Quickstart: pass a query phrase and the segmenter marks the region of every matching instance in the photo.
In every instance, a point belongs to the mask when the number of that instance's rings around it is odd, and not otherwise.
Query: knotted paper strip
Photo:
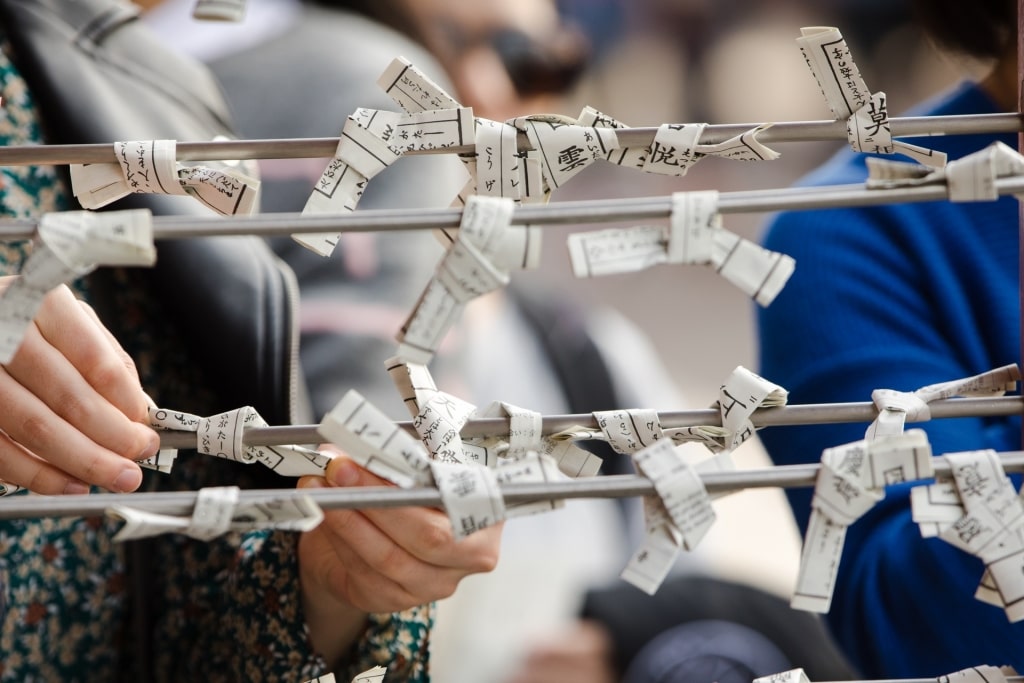
[[[139,539],[167,533],[180,533],[199,540],[208,541],[230,531],[239,532],[270,528],[279,530],[310,531],[323,520],[323,512],[309,496],[290,494],[277,499],[251,504],[238,504],[239,487],[212,487],[199,490],[192,517],[180,517],[153,513],[119,505],[111,506],[107,511],[108,516],[121,519],[126,523],[112,539],[116,542]]]
[[[949,200],[961,202],[994,201],[1000,198],[996,182],[999,178],[1020,176],[1024,171],[1024,158],[1016,151],[1001,142],[995,142],[981,150],[949,162],[944,168],[936,169],[916,164],[873,158],[867,158],[869,176],[866,185],[868,189],[887,189],[928,185],[946,184]]]
[[[882,154],[904,154],[923,164],[939,168],[947,162],[945,153],[893,140],[890,129],[885,92],[870,93],[839,30],[833,27],[806,27],[801,29],[801,37],[797,39],[797,43],[822,92],[835,119],[847,121],[847,139],[855,151]]]
[[[779,157],[778,153],[757,141],[757,135],[772,124],[764,124],[724,142],[715,144],[700,144],[699,139],[708,125],[704,123],[692,123],[690,124],[663,124],[659,127],[649,152],[645,154],[642,171],[665,175],[684,176],[694,164],[705,156],[712,155],[742,161],[773,160]]]
[[[539,115],[516,118],[510,123],[525,133],[533,148],[539,153],[544,177],[551,190],[557,189],[597,159],[607,158],[608,154],[619,147],[614,129],[605,127],[600,128],[581,126],[572,118],[558,115]]]
[[[506,516],[505,506],[494,469],[479,464],[453,463],[431,461],[430,468],[457,540],[464,538],[477,531],[501,522]]]
[[[945,454],[952,471],[952,482],[944,480],[926,487],[918,487],[912,493],[913,519],[924,523],[921,535],[937,535],[947,542],[981,559],[986,568],[975,598],[1004,608],[1009,619],[1015,622],[1024,619],[1024,506],[1004,472],[997,453],[990,450]]]
[[[553,459],[562,473],[572,478],[588,477],[597,475],[603,462],[600,457],[578,446],[573,442],[577,440],[597,438],[597,434],[592,431],[576,426],[558,433],[542,437],[539,452]]]
[[[798,668],[791,670],[773,674],[754,679],[753,683],[811,683],[809,679],[802,668]]]
[[[84,208],[95,210],[132,193],[142,193],[191,196],[220,215],[247,215],[255,212],[260,182],[230,167],[186,166],[178,163],[176,157],[176,140],[143,141],[114,142],[114,152],[118,163],[102,163],[70,166],[73,193]]]
[[[803,546],[797,584],[791,603],[795,609],[826,613],[830,606],[848,526],[865,514],[884,496],[884,486],[931,477],[933,473],[930,447],[925,432],[918,429],[899,434],[850,443],[823,451],[813,499],[811,516]]]
[[[504,286],[509,280],[509,269],[536,266],[536,245],[530,242],[528,229],[510,226],[515,202],[507,198],[472,196],[464,209],[457,238],[440,262],[435,274],[397,335],[400,345],[397,356],[402,360],[423,364],[429,362],[445,334],[461,313],[463,307],[469,300]]]
[[[475,462],[486,465],[494,465],[492,455],[488,449],[476,446],[468,447],[462,440],[460,432],[465,423],[476,414],[476,407],[470,403],[452,395],[438,390],[427,366],[417,363],[407,362],[395,357],[386,361],[387,370],[413,418],[413,424],[429,453],[431,459],[446,462]]]
[[[541,484],[568,480],[568,476],[561,472],[557,463],[550,457],[533,450],[516,458],[501,458],[494,470],[497,482],[501,485],[526,483]],[[528,501],[514,504],[506,504],[506,516],[510,518],[546,512],[564,507],[564,499],[552,499],[533,502]]]
[[[249,464],[259,462],[282,476],[299,477],[308,475],[322,476],[331,459],[330,455],[308,448],[292,445],[270,446],[244,444],[244,433],[246,429],[266,427],[267,423],[252,407],[247,406],[208,417],[202,417],[182,412],[150,407],[149,412],[150,425],[159,429],[169,429],[196,432],[198,453]],[[174,459],[170,452],[161,451],[157,457]]]
[[[634,553],[620,577],[649,594],[654,594],[675,562],[681,549],[691,550],[703,536],[715,517],[702,481],[684,457],[665,436],[656,411],[645,409],[594,411],[594,416],[604,437],[616,452],[631,455],[636,469],[654,482],[658,496],[646,496],[643,500],[645,536],[640,548]]]
[[[906,421],[927,421],[931,418],[928,404],[933,401],[955,397],[987,397],[1002,396],[1008,391],[1014,391],[1020,378],[1020,370],[1016,364],[1010,364],[967,378],[928,385],[913,392],[903,392],[886,389],[877,389],[872,392],[872,399],[879,411],[879,415],[867,429],[866,439],[902,432]]]
[[[633,460],[639,472],[653,481],[658,497],[644,497],[645,537],[640,548],[635,552],[620,577],[649,594],[653,595],[669,572],[682,548],[692,550],[708,531],[715,518],[710,499],[698,474],[687,463],[669,439],[663,439],[633,454]]]
[[[431,483],[430,467],[431,463],[420,442],[397,425],[355,390],[350,390],[324,418],[317,430],[324,438],[340,448],[356,462],[369,471],[404,488]]]
[[[48,292],[90,272],[100,265],[150,266],[155,262],[156,253],[153,241],[151,213],[147,210],[133,210],[99,214],[86,211],[74,211],[44,214],[38,224],[38,242],[24,264],[20,274],[0,295],[0,363],[9,363],[20,346],[27,330]]]
[[[646,225],[570,234],[568,244],[573,272],[576,277],[589,277],[639,271],[658,264],[710,265],[724,278],[763,306],[769,305],[783,288],[795,268],[795,261],[787,255],[767,250],[722,228],[721,216],[718,212],[718,191],[674,193],[669,228]]]

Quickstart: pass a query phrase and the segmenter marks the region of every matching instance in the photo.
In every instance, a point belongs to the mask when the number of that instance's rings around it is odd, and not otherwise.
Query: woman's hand
[[[145,424],[148,403],[133,362],[87,304],[78,301],[65,285],[48,294],[13,359],[0,370],[0,481],[21,486],[42,494],[86,493],[91,484],[116,492],[134,491],[141,482],[142,472],[134,460],[152,456],[159,449],[159,436]],[[0,291],[8,285],[12,278],[0,278]]]
[[[331,664],[337,662],[361,633],[367,613],[398,611],[450,596],[464,577],[474,573],[491,571],[498,561],[501,526],[489,528],[456,542],[447,516],[442,510],[417,507],[326,511],[323,523],[313,531],[305,533],[299,541],[299,559],[305,609],[314,644]],[[360,467],[343,454],[338,454],[328,467],[324,477],[306,477],[299,481],[299,488],[321,486],[385,486],[389,483]]]

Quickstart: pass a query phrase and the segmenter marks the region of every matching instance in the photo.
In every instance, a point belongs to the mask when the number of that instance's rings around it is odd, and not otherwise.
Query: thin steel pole
[[[276,213],[234,218],[178,216],[158,216],[154,218],[154,238],[159,239],[177,239],[216,236],[258,235],[263,237],[282,236],[298,233],[334,232],[370,232],[448,228],[457,228],[461,218],[461,209],[443,208],[404,210],[365,210],[339,215],[306,215],[290,213]],[[945,184],[889,189],[866,189],[863,184],[818,187],[726,192],[719,194],[719,213],[727,214],[852,207],[942,200],[948,198]],[[558,202],[553,204],[516,206],[512,222],[521,225],[558,225],[605,222],[661,220],[670,216],[672,208],[671,196]],[[32,219],[0,219],[0,240],[32,238],[37,222]],[[996,180],[996,187],[1000,195],[1024,194],[1024,177],[1009,177]]]
[[[751,421],[756,427],[861,422],[871,422],[877,415],[877,409],[872,402],[853,403],[805,404],[759,409],[752,414]],[[1024,413],[1024,398],[1017,396],[1004,397],[943,399],[929,403],[931,418],[976,417],[1003,417]],[[322,440],[315,425],[253,427],[243,432],[243,443],[252,446],[264,446],[298,444],[316,444]],[[714,425],[721,426],[720,412],[715,409],[696,409],[698,410],[659,412],[659,420],[663,428],[675,428]],[[541,430],[544,435],[554,434],[577,426],[595,430],[599,426],[591,413],[543,416]],[[510,425],[508,418],[472,418],[461,430],[462,437],[469,438],[507,435]],[[166,448],[195,448],[197,438],[195,432],[177,431],[161,431],[161,445]],[[396,423],[412,434],[416,433],[411,421]]]
[[[0,499],[0,519],[102,515],[111,505],[122,505],[157,513],[176,515],[191,515],[197,495],[195,491],[125,494],[97,494],[77,496],[14,496]],[[406,489],[387,486],[383,487],[242,490],[239,496],[239,503],[258,503],[307,494],[323,509],[385,508],[412,506],[439,507],[443,505],[439,492],[433,487]],[[503,498],[509,504],[545,500],[592,498],[616,498],[651,495],[655,489],[649,479],[633,475],[612,475],[541,484],[508,484],[501,487]],[[700,475],[709,493],[729,492],[749,488],[796,488],[813,486],[820,467],[818,463],[722,472],[708,472]],[[1024,472],[1024,450],[999,454],[1006,472]],[[932,460],[936,476],[950,475],[950,466],[943,457],[937,457]]]
[[[209,141],[197,142],[181,141],[176,144],[177,159],[184,161],[301,158],[328,158],[333,156],[339,140],[335,138],[313,138]],[[914,137],[940,135],[1012,133],[1022,131],[1022,117],[1015,113],[893,118],[889,120],[893,137]],[[0,165],[51,165],[105,163],[116,162],[112,143],[89,144],[12,146],[0,148]],[[785,142],[809,142],[835,140],[846,140],[846,121],[818,120],[812,121],[778,122],[758,135],[758,140],[766,144]],[[762,123],[708,125],[698,141],[703,144],[717,144],[748,131]],[[621,147],[647,147],[653,142],[658,127],[638,127],[615,130]],[[476,150],[470,144],[441,149],[410,152],[414,154],[432,153],[472,153]],[[521,150],[532,149],[526,137],[520,134],[517,147]]]

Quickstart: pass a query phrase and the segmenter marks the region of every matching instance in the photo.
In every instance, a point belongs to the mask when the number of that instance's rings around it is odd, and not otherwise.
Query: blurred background
[[[887,93],[892,115],[978,72],[983,66],[941,54],[925,41],[902,2],[891,0],[479,0],[320,0],[319,4],[356,12],[403,32],[437,60],[438,78],[479,116],[500,120],[523,114],[551,112],[575,116],[588,104],[632,126],[656,126],[665,122],[751,123],[829,118],[825,103],[794,42],[802,25],[839,26],[870,89]],[[590,311],[592,328],[605,330],[603,345],[629,373],[635,367],[633,406],[667,410],[706,407],[716,400],[720,385],[737,365],[757,369],[752,302],[705,267],[656,267],[642,272],[580,281],[570,275],[565,235],[603,225],[546,228],[540,273],[515,273],[577,309]],[[622,533],[619,507],[571,500],[564,510],[507,523],[502,559],[495,573],[465,579],[455,597],[441,604],[432,643],[435,680],[447,683],[501,683],[529,649],[573,620],[585,588],[614,582],[640,537],[635,513]],[[787,597],[795,579],[800,542],[781,491],[761,490],[740,493],[714,503],[719,519],[697,551],[680,558],[678,572],[700,572],[735,579]],[[750,164],[705,157],[685,178],[649,175],[599,162],[592,165],[556,193],[552,201],[656,195],[696,189],[746,190],[789,186],[841,146],[837,143],[779,144],[780,160]],[[170,34],[175,43],[218,66],[232,48],[252,50],[256,34],[274,35],[297,9],[298,0],[250,0],[249,15],[242,26],[193,27]],[[516,366],[516,359],[481,353],[475,367],[460,376],[464,386],[438,382],[443,390],[486,396],[548,411],[538,384],[518,376],[527,389],[519,395],[496,370]],[[462,348],[491,348],[500,334],[493,300],[485,298],[469,304]],[[724,227],[756,241],[765,215],[728,215]],[[761,467],[770,464],[756,439],[736,452],[739,467]],[[173,23],[173,14],[186,15],[192,2],[170,0],[152,11],[154,25]],[[360,87],[366,92],[387,61],[371,68]],[[465,180],[463,174],[439,200],[445,203]],[[338,135],[344,115],[333,131],[302,133],[309,136]]]
[[[827,119],[830,113],[794,42],[801,26],[839,26],[870,89],[887,92],[891,116],[980,71],[980,65],[940,53],[922,37],[902,3],[885,0],[842,0],[807,2],[780,0],[560,0],[559,11],[586,34],[590,51],[582,74],[567,94],[548,103],[551,111],[575,116],[587,104],[633,126],[656,126],[664,122],[727,123]],[[564,235],[587,226],[545,228],[544,273],[558,293],[587,306],[597,302],[624,315],[646,334],[688,407],[705,407],[716,399],[719,386],[737,365],[757,368],[753,303],[707,268],[661,266],[637,273],[577,281],[570,273]],[[530,644],[544,640],[559,618],[570,619],[578,586],[567,581],[557,588],[532,588],[545,594],[532,618],[519,613],[517,587],[502,588],[503,575],[511,582],[513,561],[505,557],[494,576],[468,578],[441,619],[435,643],[439,681],[498,681]],[[748,490],[715,503],[718,520],[695,554],[681,559],[678,571],[700,571],[743,581],[787,597],[793,589],[801,544],[780,490]],[[706,157],[682,179],[645,174],[603,163],[595,163],[556,193],[553,201],[669,194],[681,190],[716,189],[723,191],[786,187],[838,150],[838,143],[788,143],[774,147],[783,155],[773,162],[742,163]],[[615,581],[623,560],[612,552],[576,577],[581,585]],[[756,240],[767,215],[726,215],[725,228]],[[459,605],[487,602],[508,611],[487,625],[460,615]],[[736,451],[738,467],[761,467],[771,464],[757,442],[749,442]],[[550,558],[527,553],[523,562],[571,562],[576,553],[589,551],[571,544],[564,548],[549,548]],[[517,592],[503,601],[491,595],[502,590]],[[474,658],[483,648],[491,651],[486,657]]]

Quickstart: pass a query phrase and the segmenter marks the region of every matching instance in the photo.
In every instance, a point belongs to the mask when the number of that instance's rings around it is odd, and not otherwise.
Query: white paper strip
[[[942,167],[946,161],[946,154],[898,141],[893,141],[890,133],[885,93],[871,94],[862,77],[839,30],[833,27],[806,27],[801,29],[801,37],[797,39],[797,43],[822,92],[835,119],[847,121],[848,140],[854,150],[884,154],[901,153],[929,166]]]
[[[0,363],[9,362],[19,348],[25,333],[39,309],[47,293],[58,286],[90,272],[99,265],[123,265],[150,266],[155,262],[156,254],[153,243],[151,214],[147,209],[96,214],[85,210],[46,214],[39,220],[38,231],[39,242],[24,263],[20,275],[0,295]]]
[[[514,459],[504,458],[500,459],[494,471],[496,479],[499,485],[522,483],[541,484],[566,480],[568,477],[561,472],[556,462],[548,456],[532,451]],[[506,504],[506,517],[511,518],[551,511],[564,506],[564,499]]]
[[[649,409],[628,409],[626,410],[595,411],[593,415],[604,437],[615,452],[622,454],[632,454],[653,444],[664,436],[657,412]]]
[[[208,541],[230,531],[241,532],[267,528],[296,531],[310,531],[323,520],[323,512],[310,497],[290,495],[257,504],[237,504],[239,489],[234,487],[201,488],[197,495],[197,501],[191,517],[178,517],[147,512],[126,506],[112,506],[107,511],[108,516],[121,519],[126,523],[112,539],[117,542],[149,537],[166,533],[179,533],[201,540]]]
[[[371,472],[404,488],[430,483],[430,462],[420,442],[399,427],[355,390],[349,390],[338,403],[324,418],[317,430],[326,440],[338,446],[356,462]]]
[[[423,364],[430,360],[445,334],[461,312],[462,306],[471,299],[504,286],[508,281],[508,269],[526,264],[527,256],[533,248],[525,238],[527,233],[509,228],[515,203],[507,198],[472,196],[465,207],[456,239],[438,266],[435,274],[397,336],[400,346],[397,355],[401,360]]]
[[[753,412],[760,408],[776,407],[785,405],[788,399],[788,391],[741,366],[737,366],[722,385],[717,403],[722,417],[722,426],[731,437],[728,442],[727,450],[733,450],[753,435],[755,429],[749,419]]]
[[[640,472],[652,481],[665,509],[682,539],[683,547],[687,550],[693,550],[710,528],[716,518],[711,502],[700,477],[677,452],[671,441],[664,439],[633,454],[633,461]]]
[[[568,117],[553,115],[519,117],[512,122],[516,128],[525,132],[533,148],[539,152],[544,176],[551,189],[557,189],[597,159],[602,159],[619,146],[614,129],[578,126],[575,120]]]
[[[452,526],[456,539],[462,539],[477,531],[493,525],[505,519],[506,513],[503,498],[493,469],[475,464],[448,463],[432,461],[430,468]]]
[[[872,392],[872,400],[878,408],[879,415],[866,431],[866,438],[902,432],[906,420],[925,421],[931,419],[928,402],[955,397],[987,397],[1004,395],[1008,391],[1014,391],[1020,378],[1020,371],[1017,365],[1011,364],[969,377],[925,386],[913,392],[903,392],[886,389],[877,389]]]
[[[232,168],[186,167],[176,161],[176,140],[143,141],[114,142],[114,153],[118,163],[77,165],[70,166],[73,193],[85,209],[97,209],[131,193],[147,193],[171,195],[191,195],[212,210],[222,215],[248,215],[255,211],[260,182]]]
[[[884,495],[884,486],[932,477],[931,449],[924,430],[911,430],[905,433],[850,443],[823,451],[821,459],[822,466],[817,477],[810,521],[803,546],[796,590],[790,604],[797,609],[825,613],[829,609],[836,580],[847,527],[869,511]]]

